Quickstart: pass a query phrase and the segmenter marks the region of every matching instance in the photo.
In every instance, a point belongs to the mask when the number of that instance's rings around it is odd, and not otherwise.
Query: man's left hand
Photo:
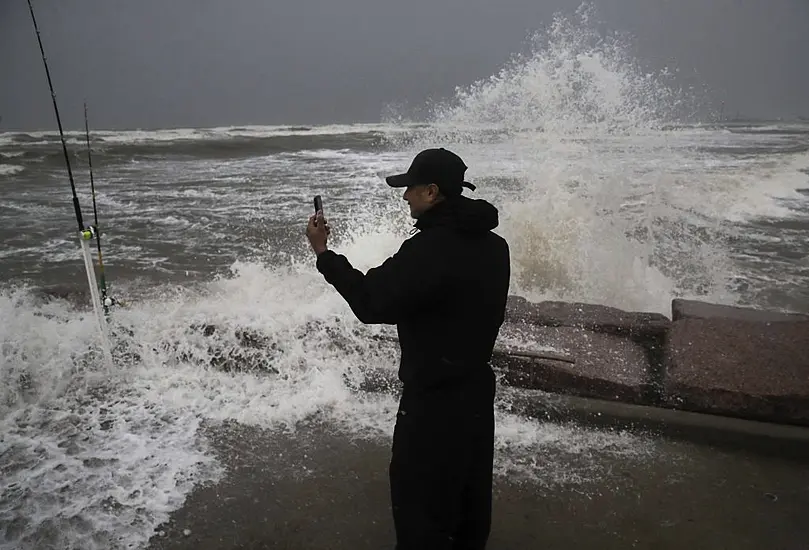
[[[318,212],[317,214],[310,216],[306,230],[306,234],[312,248],[316,255],[318,255],[327,250],[327,241],[330,233],[330,229],[326,220],[323,216],[323,212]]]

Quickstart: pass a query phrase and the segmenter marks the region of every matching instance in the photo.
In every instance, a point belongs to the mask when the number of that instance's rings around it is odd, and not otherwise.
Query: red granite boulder
[[[593,304],[547,301],[533,303],[521,297],[511,295],[508,300],[506,318],[507,323],[522,327],[542,326],[551,327],[574,327],[594,333],[623,337],[629,341],[619,343],[620,339],[603,339],[604,346],[609,342],[609,346],[640,346],[645,355],[645,365],[644,384],[650,387],[648,393],[645,388],[641,393],[645,395],[644,402],[651,404],[660,402],[653,394],[660,392],[662,385],[662,359],[665,337],[671,322],[667,317],[659,313],[631,312],[612,307]]]
[[[646,351],[643,347],[630,339],[608,334],[598,333],[575,327],[546,327],[526,325],[521,326],[507,325],[501,333],[501,342],[510,352],[497,351],[492,359],[493,366],[502,372],[506,383],[515,386],[574,395],[637,403],[649,402],[652,382]],[[531,353],[521,353],[521,349],[538,355],[549,349],[562,356],[572,357],[576,362],[530,357]]]
[[[681,309],[679,320],[674,322],[666,343],[664,357],[664,397],[668,405],[678,408],[769,421],[809,425],[809,321],[762,321],[740,320],[739,317],[750,319],[762,316],[766,317],[769,313],[735,312],[736,319],[714,318],[699,318],[684,316]]]

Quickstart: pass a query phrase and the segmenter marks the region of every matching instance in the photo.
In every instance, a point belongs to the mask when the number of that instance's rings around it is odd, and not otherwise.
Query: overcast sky
[[[428,99],[452,96],[454,88],[494,74],[511,55],[525,49],[527,35],[547,25],[556,10],[573,11],[581,2],[569,0],[35,0],[34,5],[64,122],[68,128],[82,127],[82,100],[88,100],[93,128],[189,127],[248,124],[308,124],[378,120],[387,103],[423,104]],[[769,118],[809,116],[809,0],[596,0],[597,14],[610,28],[634,35],[637,59],[655,69],[669,64],[692,81],[706,85],[716,99],[726,101],[725,113]],[[54,129],[55,120],[26,0],[0,0],[0,129]]]

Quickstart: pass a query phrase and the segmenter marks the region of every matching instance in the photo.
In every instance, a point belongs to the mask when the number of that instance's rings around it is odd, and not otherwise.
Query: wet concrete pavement
[[[809,550],[809,466],[806,462],[702,445],[659,437],[652,440],[652,452],[641,459],[624,460],[609,453],[589,455],[597,475],[557,483],[512,477],[496,477],[493,527],[488,550],[559,549],[668,549]],[[150,550],[211,549],[324,549],[337,550],[392,549],[394,545],[387,480],[390,441],[385,437],[355,440],[321,425],[300,430],[295,436],[233,424],[206,427],[206,434],[228,472],[217,485],[197,488],[152,539]],[[570,457],[561,452],[557,455],[537,455],[554,471],[563,471]]]

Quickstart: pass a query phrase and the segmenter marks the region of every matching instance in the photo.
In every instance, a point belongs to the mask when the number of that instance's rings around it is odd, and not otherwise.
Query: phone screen
[[[314,198],[314,205],[315,213],[319,212],[317,211],[322,211],[322,200],[320,195],[316,195]]]

